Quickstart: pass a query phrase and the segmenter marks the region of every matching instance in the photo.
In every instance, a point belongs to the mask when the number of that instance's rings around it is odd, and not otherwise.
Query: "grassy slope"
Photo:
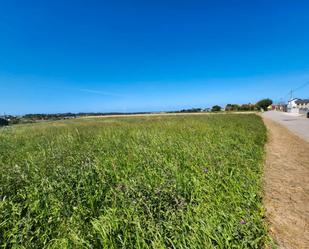
[[[264,224],[260,193],[260,182],[266,132],[261,119],[255,115],[206,115],[202,116],[88,119],[21,126],[0,131],[0,245],[5,247],[22,246],[29,248],[45,247],[64,248],[201,248],[261,248],[268,238]]]

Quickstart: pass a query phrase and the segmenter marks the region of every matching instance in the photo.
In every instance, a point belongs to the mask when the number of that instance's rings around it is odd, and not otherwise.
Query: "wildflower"
[[[240,223],[242,225],[244,225],[248,223],[244,220],[241,220]]]
[[[210,171],[206,168],[204,170],[205,175],[206,174]]]

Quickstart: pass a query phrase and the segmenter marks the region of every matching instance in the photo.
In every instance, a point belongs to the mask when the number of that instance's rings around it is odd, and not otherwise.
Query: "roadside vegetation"
[[[261,177],[266,136],[266,130],[260,117],[251,114],[245,115],[219,115],[136,117],[79,119],[14,126],[0,130],[0,247],[5,248],[263,248],[269,240],[263,218],[264,214],[261,199]]]

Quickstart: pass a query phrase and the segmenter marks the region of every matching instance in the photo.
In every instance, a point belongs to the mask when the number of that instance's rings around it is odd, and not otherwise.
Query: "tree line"
[[[259,111],[261,110],[266,111],[268,106],[272,105],[273,101],[270,99],[263,99],[254,104],[249,103],[247,104],[227,104],[224,109],[224,111],[230,112],[233,111]],[[175,113],[185,113],[204,112],[219,112],[223,110],[223,108],[222,107],[218,105],[215,105],[210,108],[202,109],[204,108],[197,108],[185,109],[178,111],[173,112]]]
[[[4,126],[12,124],[19,124],[32,123],[40,121],[53,121],[67,119],[71,119],[81,117],[93,116],[122,115],[146,114],[148,114],[151,112],[135,112],[129,113],[111,112],[105,113],[107,112],[97,112],[95,113],[91,112],[87,112],[73,113],[67,112],[69,113],[44,114],[26,114],[22,116],[5,115],[0,117],[0,126]]]
[[[152,112],[143,112],[121,113],[117,112],[103,113],[102,112],[92,113],[83,112],[77,113],[73,113],[67,112],[69,113],[45,114],[28,114],[20,116],[7,115],[0,117],[0,126],[5,126],[11,124],[15,124],[28,123],[40,121],[68,119],[86,116],[95,116],[118,115],[149,114]],[[266,111],[268,106],[272,105],[272,99],[263,99],[254,104],[227,104],[224,109],[224,110],[228,112],[235,111],[257,111],[262,110]],[[187,113],[210,112],[218,112],[222,111],[222,107],[218,105],[215,105],[211,108],[199,108],[183,109],[178,111],[168,112],[169,113]]]

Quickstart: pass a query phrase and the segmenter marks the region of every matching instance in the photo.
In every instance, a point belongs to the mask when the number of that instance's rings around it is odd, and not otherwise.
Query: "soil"
[[[271,234],[280,248],[289,249],[296,249],[309,248],[309,142],[306,141],[295,135],[284,127],[269,119],[263,118],[268,130],[268,142],[266,146],[267,153],[266,156],[266,162],[264,172],[264,204],[266,208],[266,215],[269,222],[269,226]]]

